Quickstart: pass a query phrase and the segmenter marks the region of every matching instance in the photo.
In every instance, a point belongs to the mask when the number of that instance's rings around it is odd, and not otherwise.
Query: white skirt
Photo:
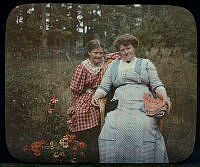
[[[100,163],[168,163],[168,156],[163,137],[160,132],[155,118],[147,116],[142,111],[138,110],[122,110],[117,109],[108,113],[105,119],[105,123],[100,134],[98,141],[99,145]]]

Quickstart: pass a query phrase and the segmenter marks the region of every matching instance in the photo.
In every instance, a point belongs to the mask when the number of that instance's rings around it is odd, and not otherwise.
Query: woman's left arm
[[[105,97],[109,91],[112,84],[112,80],[111,65],[112,63],[108,65],[108,68],[107,68],[105,73],[102,79],[101,84],[100,84],[95,92],[95,93],[92,97],[92,103],[94,106],[98,106],[99,105],[98,103],[98,99]]]
[[[163,100],[163,105],[167,104],[168,105],[168,109],[167,111],[169,112],[171,108],[171,104],[170,99],[167,95],[167,93],[163,83],[161,81],[158,75],[156,68],[153,63],[149,60],[148,59],[147,66],[147,70],[150,83],[151,87],[152,87],[152,91],[156,93],[157,96],[162,98]]]

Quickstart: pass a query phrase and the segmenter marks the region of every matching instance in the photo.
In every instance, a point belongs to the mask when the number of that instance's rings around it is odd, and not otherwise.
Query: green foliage
[[[190,12],[183,8],[175,6],[161,5],[163,6],[155,5],[141,5],[140,7],[136,7],[133,5],[114,5],[84,4],[62,3],[50,3],[48,7],[47,4],[33,4],[23,5],[12,10],[8,18],[7,24],[6,39],[7,47],[20,47],[39,46],[47,37],[47,47],[56,47],[69,48],[69,55],[73,54],[73,50],[76,46],[77,43],[82,43],[82,47],[86,46],[87,41],[96,38],[100,38],[103,42],[109,51],[114,51],[113,42],[118,35],[122,34],[129,33],[138,37],[140,41],[140,46],[149,49],[152,47],[180,47],[185,52],[191,52],[192,59],[195,63],[196,55],[196,26],[194,18]],[[50,21],[46,21],[46,27],[49,29],[44,29],[44,20],[45,18]],[[49,15],[44,15],[46,11]],[[31,11],[32,7],[35,9]]]

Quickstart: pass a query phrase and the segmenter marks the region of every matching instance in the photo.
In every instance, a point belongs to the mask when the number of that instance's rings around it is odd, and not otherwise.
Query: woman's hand
[[[156,88],[155,92],[157,96],[163,99],[163,106],[167,105],[167,108],[166,108],[168,115],[171,109],[171,104],[172,104],[169,97],[167,96],[166,89],[162,86],[160,86]]]
[[[92,98],[91,102],[92,104],[93,105],[97,107],[99,106],[99,103],[97,98],[93,95]]]
[[[171,104],[170,98],[166,97],[168,98],[163,98],[163,106],[167,105],[168,106],[167,108],[167,112],[169,115],[169,111],[170,113],[172,102]]]

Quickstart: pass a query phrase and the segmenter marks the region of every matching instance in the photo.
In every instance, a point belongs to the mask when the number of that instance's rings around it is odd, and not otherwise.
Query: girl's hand
[[[97,107],[99,106],[98,98],[97,100],[96,98],[93,94],[91,102],[92,104],[93,105]]]

